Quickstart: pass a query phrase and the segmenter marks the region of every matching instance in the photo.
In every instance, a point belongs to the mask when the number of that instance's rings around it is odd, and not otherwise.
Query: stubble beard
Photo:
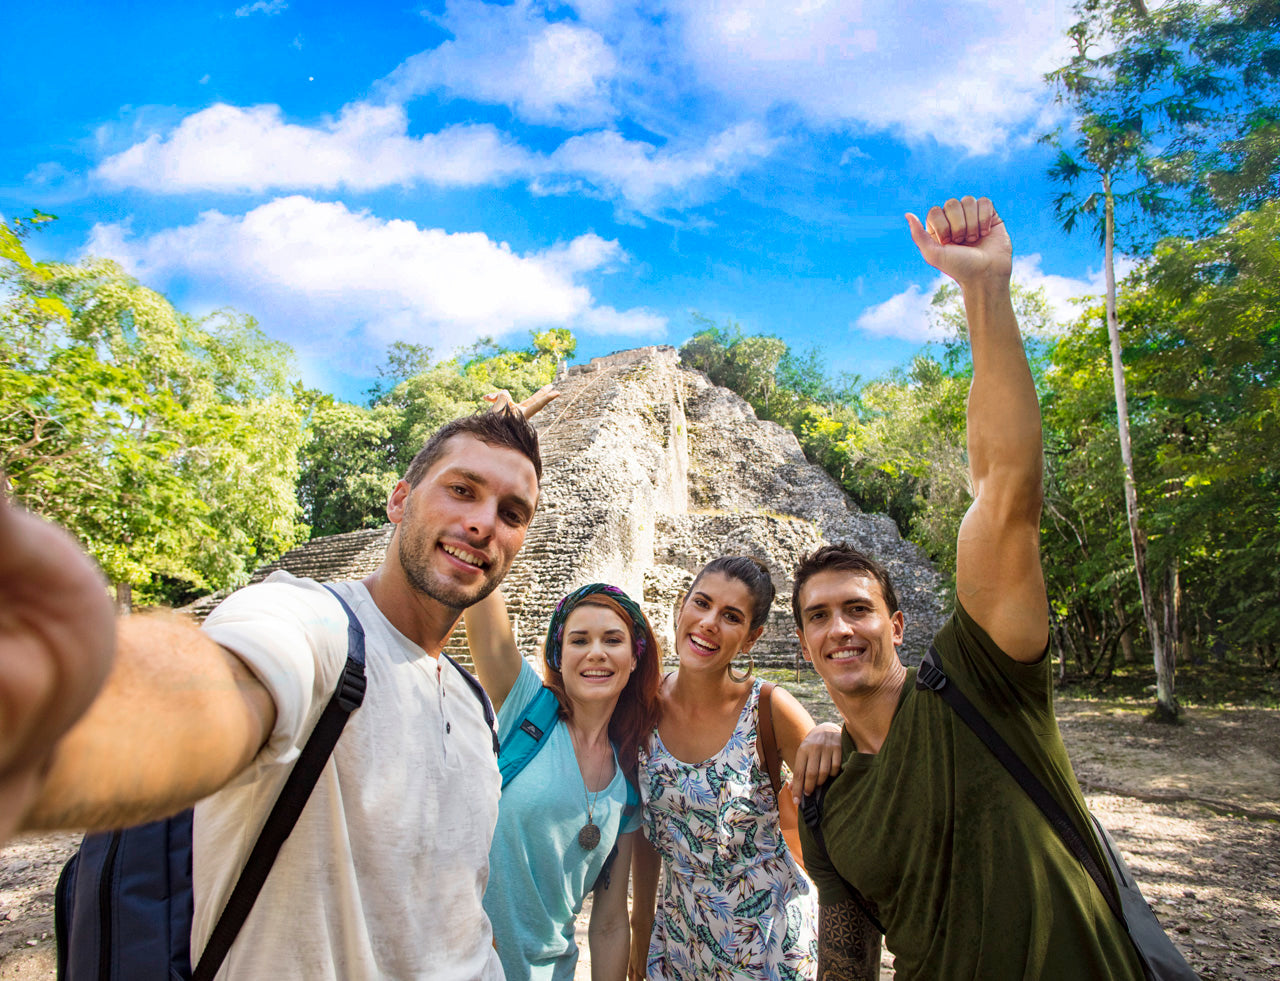
[[[505,570],[499,573],[492,568],[486,570],[486,577],[480,584],[469,588],[456,585],[430,570],[430,561],[434,554],[435,542],[426,542],[426,536],[419,530],[411,539],[402,522],[398,539],[398,556],[401,567],[410,586],[416,591],[452,610],[459,612],[481,601],[495,590],[505,574]]]

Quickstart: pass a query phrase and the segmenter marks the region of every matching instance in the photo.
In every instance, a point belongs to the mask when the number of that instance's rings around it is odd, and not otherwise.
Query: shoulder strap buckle
[[[829,784],[819,784],[812,794],[802,794],[799,810],[801,816],[812,832],[816,840],[825,846],[822,833],[821,824],[824,799]]]
[[[367,680],[363,665],[349,658],[344,667],[335,695],[340,706],[345,712],[350,713],[361,705],[367,688]]]
[[[946,687],[948,680],[947,676],[935,660],[936,656],[934,650],[931,645],[928,653],[919,665],[916,678],[916,689],[927,689],[936,692],[940,692]]]

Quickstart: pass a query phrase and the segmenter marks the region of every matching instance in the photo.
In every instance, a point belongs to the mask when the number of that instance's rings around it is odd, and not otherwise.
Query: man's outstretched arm
[[[818,966],[817,981],[879,981],[882,936],[853,899],[838,903],[819,906],[818,943]]]
[[[69,535],[62,530],[12,506],[0,490],[0,844],[19,826],[40,789],[53,750],[64,733],[83,713],[109,674],[115,653],[114,616],[102,575]]]
[[[967,409],[967,433],[973,500],[959,531],[956,579],[958,600],[1001,650],[1018,661],[1033,662],[1043,654],[1048,636],[1048,609],[1039,552],[1039,527],[1043,490],[1042,435],[1038,401],[1013,310],[1009,285],[1013,251],[1005,226],[987,198],[965,197],[931,209],[923,226],[914,215],[907,215],[913,239],[927,262],[953,278],[963,290],[974,368]]]
[[[220,789],[250,763],[266,741],[275,723],[275,706],[268,692],[237,656],[215,644],[191,623],[175,615],[121,617],[116,624],[117,658],[105,685],[87,712],[57,745],[37,796],[22,824],[27,828],[108,828],[128,826],[171,815]]]
[[[274,726],[274,704],[264,689],[236,657],[214,644],[189,623],[174,617],[115,617],[100,572],[64,531],[14,507],[0,494],[0,840],[19,828],[121,826],[171,814],[222,786],[251,760]]]

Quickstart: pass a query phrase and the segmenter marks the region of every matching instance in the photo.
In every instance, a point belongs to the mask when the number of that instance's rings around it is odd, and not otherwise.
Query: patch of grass
[[[764,680],[771,681],[787,690],[804,706],[816,722],[839,721],[837,712],[820,677],[812,669],[802,669],[798,676],[800,680],[796,681],[796,672],[790,668],[777,668],[773,669],[758,669],[757,673]]]
[[[1182,706],[1204,708],[1235,706],[1280,708],[1280,672],[1264,670],[1257,665],[1206,659],[1200,662],[1178,665],[1175,677],[1175,696]],[[1155,671],[1150,664],[1119,665],[1109,679],[1073,677],[1069,674],[1056,688],[1059,693],[1068,697],[1126,702],[1137,705],[1152,706],[1155,700]]]

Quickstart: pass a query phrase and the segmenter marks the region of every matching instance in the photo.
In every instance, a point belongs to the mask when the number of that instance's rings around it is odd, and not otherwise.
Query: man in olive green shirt
[[[847,546],[834,544],[803,558],[796,572],[792,602],[800,641],[844,720],[844,767],[827,788],[822,824],[825,854],[802,827],[806,866],[819,888],[819,980],[878,978],[879,938],[863,907],[883,923],[898,979],[1142,979],[1142,970],[1129,939],[1089,877],[1013,778],[939,696],[914,689],[914,675],[897,658],[905,623],[890,581],[880,565]],[[934,641],[948,675],[1046,784],[1091,842],[1084,803],[1054,721],[1048,646],[1048,610],[1039,555],[1039,520],[1042,497],[1042,438],[1037,400],[1008,291],[1012,256],[1010,238],[989,200],[966,197],[929,210],[926,225],[907,215],[913,239],[927,262],[955,279],[963,291],[974,365],[967,415],[969,461],[974,500],[960,527],[956,572],[957,610]]]

